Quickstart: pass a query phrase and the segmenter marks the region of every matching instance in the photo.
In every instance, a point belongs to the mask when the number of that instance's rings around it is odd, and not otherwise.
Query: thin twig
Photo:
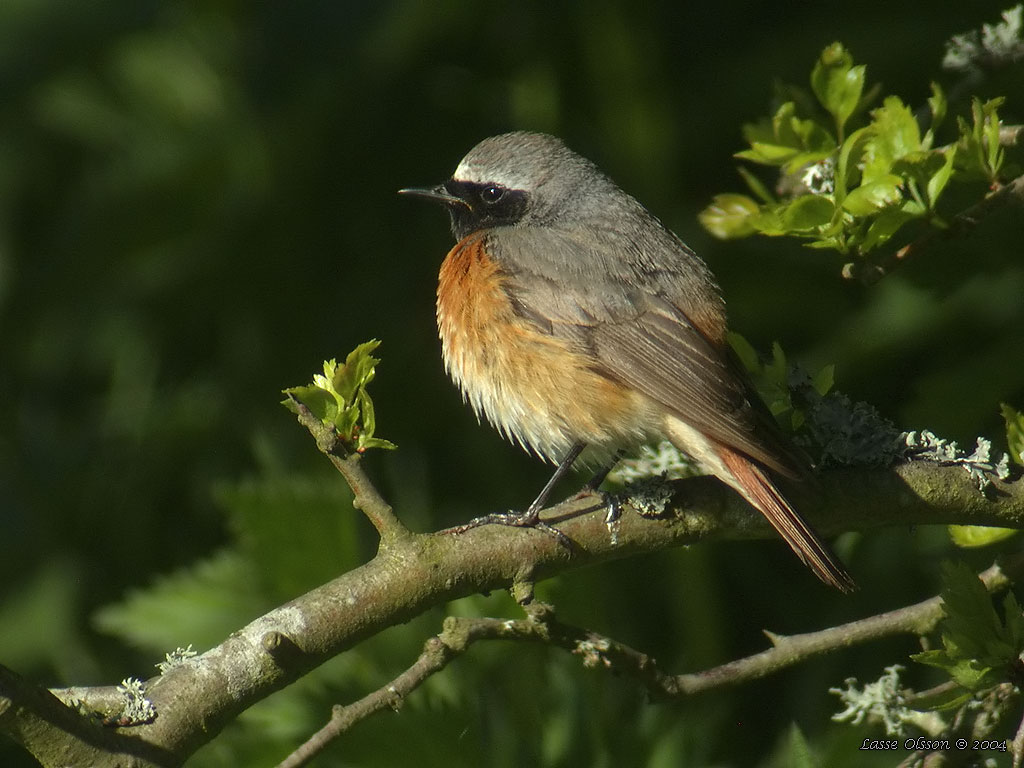
[[[429,677],[445,668],[453,659],[467,651],[471,645],[481,640],[500,639],[524,640],[553,644],[583,657],[584,666],[605,666],[631,675],[649,678],[648,688],[659,688],[655,681],[669,679],[659,673],[652,658],[618,642],[589,631],[563,624],[555,620],[549,606],[531,603],[531,616],[544,616],[546,620],[449,617],[445,619],[442,632],[427,641],[421,654],[413,664],[391,682],[352,704],[335,706],[330,721],[283,761],[277,768],[296,768],[305,765],[331,742],[363,719],[385,709],[398,709],[406,697]]]
[[[382,544],[392,541],[396,538],[412,535],[411,533],[394,513],[392,507],[384,500],[366,474],[361,464],[362,455],[355,453],[343,459],[330,455],[332,462],[343,476],[354,494],[353,506],[363,512],[374,526],[381,537]]]
[[[1015,200],[1019,202],[1024,201],[1024,174],[1010,182],[999,186],[976,203],[955,216],[947,230],[930,230],[927,234],[896,251],[893,258],[897,261],[904,261],[930,246],[937,237],[949,238],[964,234],[975,227],[983,219],[1008,202]]]
[[[318,448],[333,464],[343,476],[353,493],[353,506],[362,511],[377,530],[384,546],[398,538],[409,536],[410,532],[394,513],[392,507],[386,502],[366,475],[360,464],[362,455],[355,452],[345,452],[334,429],[326,424],[298,399],[290,395],[292,401],[296,406],[298,422],[307,428],[315,440]]]
[[[347,706],[336,705],[328,723],[279,764],[278,768],[296,768],[305,765],[331,742],[358,722],[384,709],[398,709],[406,696],[422,684],[428,677],[444,668],[461,650],[457,652],[446,643],[444,632],[427,640],[423,651],[415,663],[386,686]]]
[[[847,264],[843,271],[844,277],[858,279],[866,283],[876,282],[901,264],[933,247],[938,240],[961,236],[973,229],[982,220],[1010,201],[1024,204],[1024,174],[1009,182],[998,187],[984,197],[980,201],[954,216],[948,227],[944,229],[931,228],[924,234],[891,254],[881,263],[876,263],[869,260]],[[1014,132],[1011,137],[1016,141],[1019,132]]]
[[[814,657],[882,638],[902,634],[924,635],[932,631],[943,616],[941,597],[935,596],[919,603],[856,621],[815,632],[786,636],[765,632],[774,647],[760,653],[701,672],[677,676],[675,680],[680,692],[691,695],[727,685],[734,685],[758,679]],[[997,563],[979,575],[988,590],[993,592],[1008,586],[1010,581]]]

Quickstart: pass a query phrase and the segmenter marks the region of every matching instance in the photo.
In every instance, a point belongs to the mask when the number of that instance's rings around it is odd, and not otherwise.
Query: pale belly
[[[576,441],[592,446],[591,457],[599,460],[618,449],[643,441],[654,422],[650,401],[594,370],[586,354],[572,348],[568,341],[546,333],[516,314],[502,286],[503,275],[485,254],[481,235],[472,235],[458,244],[449,254],[441,268],[436,309],[445,367],[473,408],[510,439],[552,461],[559,462]]]

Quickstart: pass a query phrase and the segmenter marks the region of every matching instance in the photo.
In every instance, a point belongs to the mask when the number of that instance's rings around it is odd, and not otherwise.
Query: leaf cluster
[[[792,438],[792,442],[812,458],[817,466],[887,466],[904,454],[899,431],[874,408],[864,402],[856,402],[834,389],[835,365],[829,364],[812,374],[800,366],[789,363],[783,349],[777,342],[773,344],[771,358],[764,360],[742,336],[731,332],[728,337],[736,358],[749,376],[775,422]]]
[[[381,344],[378,340],[371,340],[356,347],[340,366],[334,358],[323,363],[323,374],[314,375],[312,384],[285,389],[284,393],[289,396],[281,403],[297,414],[301,403],[326,425],[333,428],[338,438],[349,452],[361,452],[375,448],[391,450],[397,447],[389,441],[374,436],[376,426],[374,406],[366,388],[374,378],[376,365],[381,361],[370,354]]]
[[[763,360],[749,342],[738,333],[728,332],[728,340],[734,353],[754,383],[761,397],[776,420],[787,431],[798,432],[806,422],[806,409],[799,399],[794,397],[792,376],[793,371],[779,342],[773,342],[771,360]],[[820,396],[824,396],[834,387],[835,365],[828,364],[810,377],[806,383]]]
[[[1001,407],[1001,412],[1005,420],[1007,432],[1007,442],[1011,459],[1020,466],[1024,466],[1024,414],[1011,406],[1004,403]]]
[[[780,181],[774,194],[746,167],[739,170],[753,195],[719,194],[700,215],[701,224],[714,235],[725,239],[758,233],[770,236],[792,236],[807,240],[808,247],[834,250],[843,254],[863,255],[886,243],[909,222],[922,221],[941,229],[949,226],[937,205],[951,182],[982,182],[996,187],[1006,171],[1006,154],[999,141],[999,109],[1004,99],[972,100],[970,116],[957,116],[955,140],[938,146],[935,134],[946,118],[949,104],[941,87],[933,82],[928,102],[929,126],[923,133],[917,114],[896,95],[888,95],[872,110],[879,88],[865,89],[866,66],[856,64],[840,42],[825,47],[810,75],[811,92],[793,86],[784,90],[788,97],[771,117],[743,127],[749,148],[735,154],[739,159],[780,169]]]
[[[999,616],[982,582],[965,563],[948,563],[943,566],[944,586],[942,600],[945,617],[942,623],[942,648],[925,651],[911,656],[917,662],[945,670],[960,687],[960,691],[949,701],[942,702],[941,708],[959,706],[974,693],[985,690],[1006,681],[1018,682],[1020,670],[1020,656],[1024,648],[1024,612],[1013,593],[1009,591],[1003,601],[1003,618]]]

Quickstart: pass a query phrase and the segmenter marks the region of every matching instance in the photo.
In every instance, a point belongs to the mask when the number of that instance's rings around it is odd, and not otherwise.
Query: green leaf
[[[933,711],[952,711],[960,708],[975,696],[972,692],[963,688],[951,687],[941,687],[925,693],[920,693],[914,697],[913,710],[922,712]],[[921,662],[933,666],[938,666],[922,660]]]
[[[374,406],[372,401],[365,389],[361,389],[359,393],[359,402],[362,415],[362,429],[359,434],[357,448],[360,452],[371,449],[380,449],[393,450],[398,446],[387,440],[374,437],[376,427]]]
[[[956,147],[954,146],[939,153],[944,159],[943,163],[931,176],[926,183],[927,199],[930,208],[934,209],[939,197],[951,178],[953,170],[956,151]]]
[[[987,178],[983,153],[981,143],[975,138],[971,125],[963,117],[957,116],[958,132],[959,130],[957,166],[966,175],[972,177]]]
[[[932,120],[922,144],[927,148],[931,148],[934,140],[935,132],[944,119],[946,115],[948,104],[944,93],[940,85],[935,82],[931,82],[931,89],[932,95],[928,98],[928,102],[932,116]]]
[[[363,431],[363,435],[370,436],[374,434],[376,425],[375,418],[375,410],[371,399],[365,389],[360,389],[357,395],[357,398],[362,417]]]
[[[1015,598],[1004,600],[1005,620],[1001,620],[993,605],[991,597],[978,577],[966,565],[945,563],[943,567],[943,579],[942,604],[945,617],[941,625],[943,649],[930,651],[913,657],[921,663],[944,668],[957,683],[971,690],[977,691],[1009,678],[1024,646],[1024,619],[1020,615],[1020,607]]]
[[[816,249],[832,249],[845,254],[848,250],[848,240],[844,235],[840,234],[839,235],[831,236],[816,240],[805,244],[805,247]]]
[[[998,684],[1001,680],[1001,676],[996,668],[983,665],[974,660],[963,659],[954,663],[947,670],[954,681],[966,689],[974,691],[980,691]]]
[[[813,195],[805,195],[795,199],[781,211],[781,217],[782,223],[786,230],[793,232],[806,232],[829,224],[835,212],[835,205],[833,201],[825,196]]]
[[[933,649],[912,654],[910,658],[919,663],[936,667],[947,668],[952,663],[946,651],[938,649]]]
[[[885,243],[906,223],[922,216],[922,211],[914,205],[905,204],[899,207],[884,208],[871,222],[866,234],[860,245],[861,251],[865,253]],[[910,203],[914,201],[906,201]]]
[[[758,213],[759,205],[748,196],[736,194],[719,194],[714,197],[711,204],[698,214],[699,221],[710,234],[721,239],[744,237],[757,231],[750,218]]]
[[[1024,413],[1023,413],[1004,403],[1001,407],[1001,412],[1006,423],[1007,435],[1007,442],[1011,458],[1017,463],[1024,466]]]
[[[852,57],[844,48],[841,43],[836,42],[825,48],[812,71],[811,78],[812,89],[821,104],[834,117],[837,132],[842,135],[844,125],[860,103],[865,77],[865,66],[853,66]]]
[[[794,102],[783,103],[770,120],[744,126],[744,135],[752,148],[736,153],[735,157],[773,166],[786,165],[789,173],[796,172],[800,166],[826,157],[835,149],[836,141],[817,121],[802,119],[796,116]]]
[[[796,429],[804,416],[794,412],[791,393],[788,384],[789,368],[785,354],[779,342],[774,342],[772,348],[772,358],[762,366],[761,372],[757,379],[758,389],[770,411],[783,425],[787,424],[786,420],[781,418],[783,414],[792,413],[792,418],[788,420],[788,428]]]
[[[898,97],[890,96],[885,99],[882,106],[872,112],[871,137],[865,144],[863,178],[865,183],[889,174],[895,161],[911,153],[921,150],[921,143],[919,127],[911,111]]]
[[[361,344],[348,355],[344,364],[339,366],[334,358],[323,363],[323,375],[314,375],[313,384],[285,389],[284,393],[290,396],[282,403],[290,410],[298,413],[297,399],[325,424],[333,428],[341,440],[350,450],[363,451],[370,447],[394,448],[393,444],[385,440],[372,441],[376,426],[373,404],[366,389],[375,377],[375,367],[381,361],[370,354],[381,344],[377,339]]]
[[[338,402],[336,396],[328,390],[312,385],[289,388],[284,391],[302,403],[318,418],[325,423],[333,423],[337,415],[338,409]],[[290,398],[282,401],[283,405],[294,412],[298,413],[298,405]]]
[[[344,365],[334,367],[333,375],[328,371],[325,364],[325,374],[332,382],[334,391],[343,399],[346,404],[351,404],[356,401],[359,391],[372,381],[375,371],[375,366],[381,361],[370,354],[380,343],[377,339],[359,345],[348,355]]]
[[[752,142],[750,150],[745,150],[735,153],[734,157],[773,166],[781,165],[796,155],[798,151],[797,148],[781,145],[762,142]]]
[[[855,216],[864,217],[872,215],[880,209],[900,201],[902,197],[900,190],[902,178],[895,175],[885,175],[858,187],[849,192],[843,201],[842,207]]]
[[[792,410],[791,394],[788,386],[788,368],[785,353],[777,342],[773,344],[772,359],[768,363],[763,362],[758,354],[745,338],[734,332],[727,332],[727,339],[729,343],[744,369],[749,373],[764,401],[774,416]]]
[[[984,134],[986,142],[988,168],[992,179],[997,178],[1004,159],[1004,151],[999,140],[1000,120],[997,113],[998,107],[1002,105],[1005,99],[1001,97],[989,101],[984,106],[983,111],[985,115]]]
[[[759,232],[764,235],[771,236],[777,236],[789,234],[788,228],[783,222],[781,214],[787,206],[787,204],[780,203],[778,204],[762,206],[756,216],[751,216],[750,221],[751,225]]]
[[[973,691],[980,691],[991,688],[1004,680],[1001,670],[980,665],[975,662],[965,660],[954,665],[950,671],[951,678],[964,688]]]
[[[333,426],[344,441],[352,441],[355,437],[356,427],[360,413],[357,404],[340,409],[333,420]]]
[[[945,650],[932,650],[909,655],[911,659],[919,663],[943,669],[956,683],[969,691],[977,691],[991,687],[1000,681],[1000,676],[994,668],[982,664],[975,659],[963,658],[961,654],[949,652]]]
[[[788,368],[786,356],[780,344],[776,340],[772,347],[772,360],[764,366],[765,373],[769,381],[788,390]]]
[[[827,364],[812,377],[812,385],[814,389],[819,395],[824,396],[831,390],[834,385],[835,377],[835,364]]]
[[[835,177],[836,183],[836,201],[842,202],[847,194],[847,189],[854,185],[854,179],[861,173],[858,167],[864,143],[872,136],[867,126],[854,131],[843,141],[838,154]]]
[[[770,120],[770,134],[763,141],[783,146],[792,149],[799,149],[803,148],[800,137],[800,133],[797,129],[799,125],[799,120],[796,116],[796,106],[793,101],[782,103]]]
[[[753,173],[743,166],[740,166],[736,169],[751,191],[766,204],[771,204],[776,202],[775,198],[763,183]]]
[[[758,354],[750,343],[741,334],[731,331],[727,331],[726,338],[732,349],[740,361],[746,371],[751,374],[756,374],[760,372],[762,367]]]
[[[998,108],[1004,103],[1004,98],[997,98],[983,103],[975,97],[972,101],[972,121],[969,125],[963,118],[958,118],[958,127],[960,135],[957,145],[959,152],[957,160],[960,167],[966,172],[996,182],[1005,156],[998,140],[999,126]]]
[[[783,747],[777,754],[774,764],[787,766],[789,768],[819,768],[819,763],[815,758],[805,737],[797,724],[793,723],[790,727]]]
[[[1018,533],[1018,529],[996,527],[951,525],[948,528],[951,539],[956,546],[963,548],[978,548],[990,545],[1007,539]]]
[[[934,210],[936,200],[952,174],[955,148],[943,150],[912,152],[893,162],[891,169],[893,173],[898,174],[905,180],[905,186],[921,204],[923,210]]]
[[[992,639],[999,637],[1001,624],[992,604],[991,597],[978,577],[965,563],[944,563],[943,570],[944,587],[941,594],[946,618],[943,624],[943,639],[949,647],[955,644],[962,658],[979,658],[987,654],[987,646]]]
[[[389,440],[373,437],[368,437],[362,434],[359,439],[359,450],[381,449],[388,450],[395,450],[398,446]]]

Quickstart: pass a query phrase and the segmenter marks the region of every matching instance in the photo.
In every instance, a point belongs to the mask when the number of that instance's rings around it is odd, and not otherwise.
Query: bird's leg
[[[617,451],[609,462],[601,467],[583,487],[577,495],[581,496],[585,494],[597,492],[600,486],[614,467],[618,464],[626,452],[621,449]]]
[[[572,499],[578,499],[590,495],[599,495],[607,509],[605,523],[610,529],[619,518],[621,513],[619,502],[614,495],[599,490],[600,485],[604,482],[608,475],[625,454],[625,450],[619,449],[608,463],[601,467]]]
[[[555,486],[571,469],[574,463],[587,445],[582,442],[576,442],[569,450],[538,495],[526,510],[521,513],[510,512],[486,515],[472,520],[467,523],[447,529],[441,532],[458,534],[482,525],[496,524],[510,526],[534,528],[553,536],[567,548],[572,549],[572,543],[564,534],[541,520],[539,516]]]
[[[519,525],[535,525],[539,518],[539,514],[557,483],[570,471],[574,463],[587,445],[582,442],[576,442],[571,447],[554,472],[535,499],[520,517]]]

